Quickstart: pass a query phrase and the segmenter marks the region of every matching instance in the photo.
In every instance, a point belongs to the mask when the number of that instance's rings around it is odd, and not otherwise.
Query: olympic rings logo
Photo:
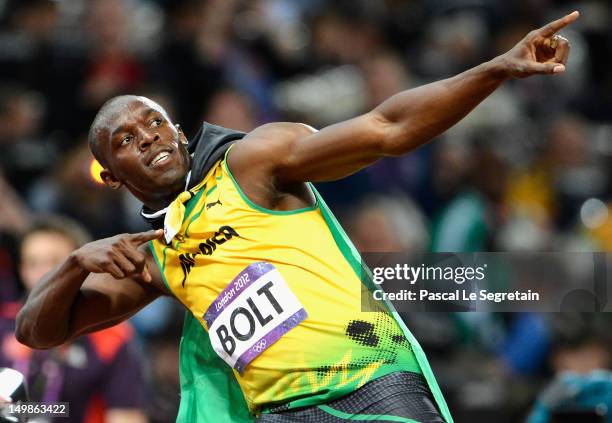
[[[255,352],[259,353],[263,351],[266,347],[267,342],[266,339],[263,339],[260,341],[252,347],[252,351]]]

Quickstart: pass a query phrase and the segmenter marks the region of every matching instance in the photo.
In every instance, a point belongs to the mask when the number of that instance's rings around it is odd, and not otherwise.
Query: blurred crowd
[[[605,1],[517,0],[27,0],[0,0],[0,320],[0,363],[21,364],[40,385],[41,395],[80,395],[82,403],[98,409],[99,421],[87,416],[83,421],[173,422],[178,406],[178,348],[183,310],[171,301],[158,301],[110,333],[87,337],[58,351],[44,354],[26,352],[11,341],[11,321],[29,286],[33,266],[51,266],[87,239],[147,229],[138,212],[140,205],[125,192],[108,191],[101,184],[85,138],[96,109],[114,95],[130,93],[146,95],[164,106],[190,137],[204,121],[244,131],[270,121],[300,121],[319,128],[370,110],[396,92],[450,76],[506,51],[529,31],[576,8],[582,16],[565,34],[573,46],[565,75],[508,82],[456,127],[423,148],[399,159],[386,159],[347,179],[317,186],[361,252],[555,251],[575,252],[612,251],[612,26],[612,3]],[[582,413],[612,405],[610,322],[606,314],[414,313],[403,316],[428,353],[457,422],[517,422],[590,421]],[[33,232],[59,237],[41,245],[38,260],[27,261]],[[99,390],[67,388],[74,379]],[[554,410],[571,403],[565,415]]]

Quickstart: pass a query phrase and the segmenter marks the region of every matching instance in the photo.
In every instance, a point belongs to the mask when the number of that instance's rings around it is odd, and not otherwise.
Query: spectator
[[[571,421],[612,423],[612,373],[610,369],[611,359],[608,326],[602,326],[603,331],[597,331],[597,325],[589,324],[588,316],[572,315],[557,319],[557,336],[551,359],[552,367],[555,373],[555,378],[539,396],[527,421],[529,423],[550,423]],[[573,321],[568,321],[568,317]]]
[[[132,329],[127,323],[92,334],[53,350],[31,350],[17,342],[13,335],[14,321],[8,316],[3,316],[0,328],[0,367],[12,367],[26,375],[29,383],[31,400],[49,402],[62,401],[70,403],[70,418],[57,420],[75,422],[139,423],[148,421],[144,412],[145,402],[144,381],[141,367],[142,363],[133,341]],[[19,273],[27,290],[31,290],[44,274],[61,262],[75,249],[87,242],[89,236],[79,225],[64,218],[50,217],[36,221],[24,234],[21,240]]]

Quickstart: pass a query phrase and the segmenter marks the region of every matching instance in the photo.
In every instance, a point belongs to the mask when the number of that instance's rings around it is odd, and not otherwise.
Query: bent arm
[[[86,280],[78,294],[70,315],[67,342],[82,335],[104,329],[115,325],[129,318],[150,303],[164,294],[154,283],[142,283],[129,278],[117,280],[105,274],[91,274]]]
[[[140,283],[130,279],[117,280],[107,274],[90,274],[82,269],[74,256],[70,256],[65,262],[44,277],[31,292],[26,303],[17,316],[16,337],[20,342],[33,348],[51,348],[62,344],[84,334],[110,327],[129,317],[161,295],[161,292],[150,284]]]
[[[32,290],[24,306],[17,315],[16,328],[16,338],[22,343],[34,348],[47,348],[59,345],[68,340],[71,312],[77,300],[81,288],[89,273],[80,267],[75,256],[71,255],[66,261],[47,274]]]
[[[126,319],[164,293],[160,288],[160,277],[150,255],[146,255],[146,266],[153,271],[150,284],[134,275],[122,279],[107,273],[90,273],[76,251],[60,265],[46,275],[32,290],[24,306],[17,315],[16,336],[20,342],[33,348],[52,348],[84,334],[110,327]]]

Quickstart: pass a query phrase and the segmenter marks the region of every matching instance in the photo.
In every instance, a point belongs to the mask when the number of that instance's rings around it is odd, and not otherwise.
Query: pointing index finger
[[[578,18],[580,14],[577,10],[559,19],[554,21],[553,21],[544,26],[537,31],[538,35],[545,37],[549,37],[553,35],[560,30],[572,23]]]
[[[151,230],[144,232],[133,234],[131,238],[131,241],[139,245],[155,239],[161,238],[165,232],[161,229]]]

